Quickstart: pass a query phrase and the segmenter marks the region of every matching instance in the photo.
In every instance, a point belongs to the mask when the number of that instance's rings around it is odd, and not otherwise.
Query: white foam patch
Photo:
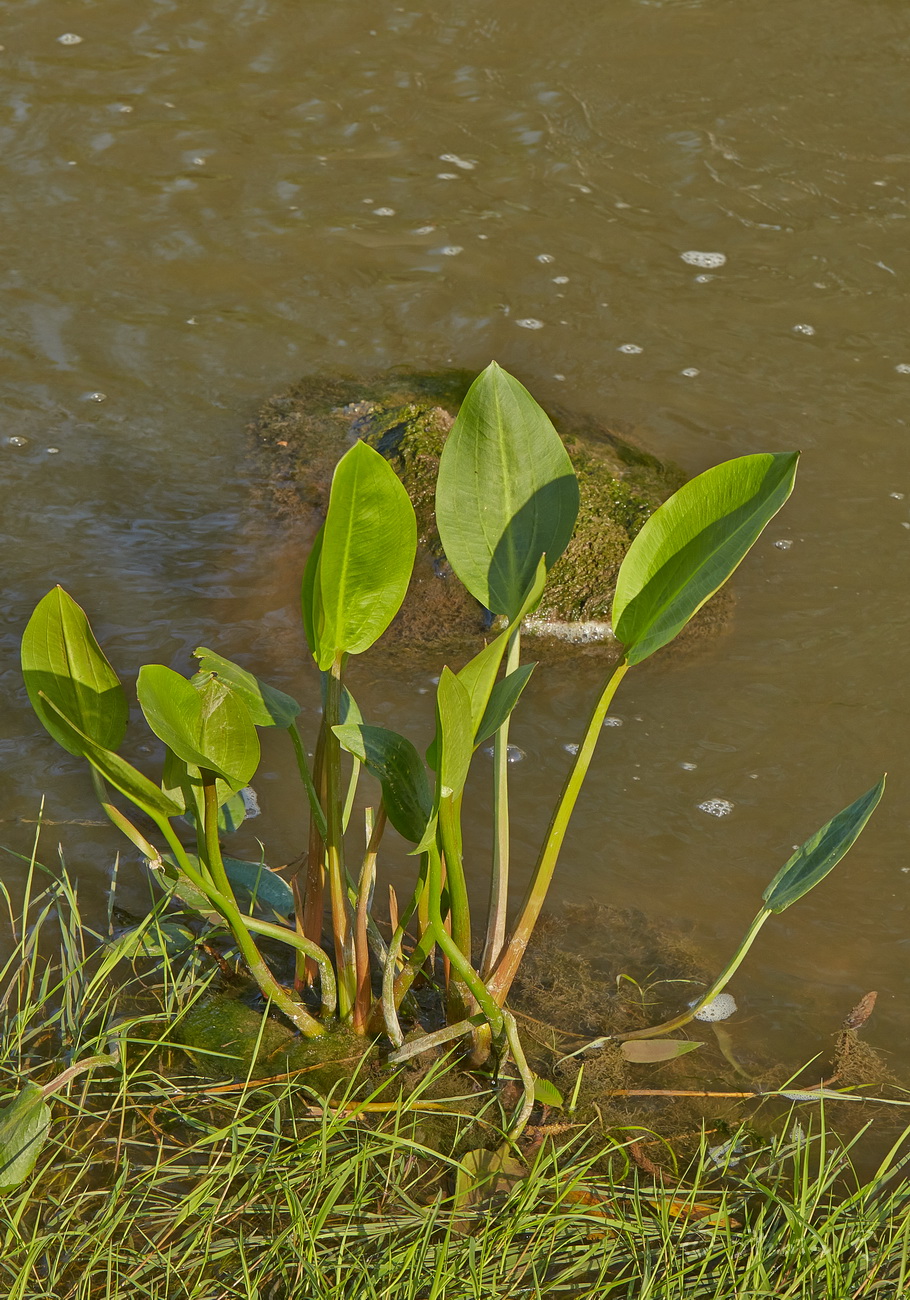
[[[726,264],[727,259],[725,254],[718,252],[709,252],[690,250],[680,254],[681,260],[690,265],[702,268],[719,268]]]

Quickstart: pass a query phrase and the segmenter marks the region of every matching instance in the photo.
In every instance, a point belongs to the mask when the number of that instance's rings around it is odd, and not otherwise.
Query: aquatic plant
[[[470,1034],[472,1061],[512,1054],[525,1090],[512,1122],[518,1132],[534,1104],[534,1082],[506,1001],[544,903],[565,835],[611,701],[626,673],[672,641],[727,580],[792,491],[799,453],[762,453],[724,462],[687,483],[643,524],[620,569],[611,616],[623,656],[601,690],[547,829],[526,895],[513,918],[508,915],[510,836],[507,757],[509,720],[535,665],[521,663],[521,624],[540,604],[548,575],[572,536],[578,504],[577,478],[549,418],[519,382],[493,363],[473,382],[446,442],[437,475],[436,518],[448,561],[464,585],[496,620],[488,645],[457,672],[444,665],[437,684],[435,733],[423,758],[408,738],[365,721],[344,684],[349,657],[368,651],[394,619],[408,587],[416,546],[415,510],[390,465],[366,442],[356,442],[335,467],[326,519],[304,567],[301,610],[308,644],[323,678],[323,716],[311,766],[298,727],[299,704],[209,648],[195,651],[200,669],[189,679],[165,665],[142,666],[136,692],[147,724],[165,747],[160,779],[153,782],[119,755],[129,715],[126,695],[79,605],[58,586],[38,604],[22,638],[22,667],[29,698],[41,722],[63,749],[88,761],[97,796],[108,816],[141,852],[168,893],[229,934],[266,999],[307,1037],[318,1038],[336,1019],[361,1035],[387,1035],[393,1064],[424,1048]],[[221,837],[244,814],[237,801],[256,773],[260,754],[257,727],[287,730],[309,806],[310,828],[305,877],[289,885],[263,863],[240,863],[223,855]],[[662,1034],[683,1024],[721,990],[768,916],[791,905],[822,879],[851,847],[881,796],[884,778],[802,845],[775,878],[735,959],[701,1001],[667,1023],[626,1038]],[[471,914],[463,862],[462,805],[472,756],[491,735],[494,739],[494,844],[489,903],[481,935]],[[392,896],[391,938],[383,939],[372,908],[378,858],[387,821],[415,848],[415,883],[403,906]],[[445,1028],[405,1044],[399,1012],[416,978],[442,969]],[[377,780],[382,798],[366,814],[365,847],[352,868],[348,822],[363,770]],[[278,940],[296,952],[296,988],[282,986],[262,950],[262,940]],[[156,844],[114,801],[112,791],[127,799],[161,836]],[[326,893],[331,921],[331,953],[321,945]],[[354,762],[345,784],[342,757],[345,750]]]

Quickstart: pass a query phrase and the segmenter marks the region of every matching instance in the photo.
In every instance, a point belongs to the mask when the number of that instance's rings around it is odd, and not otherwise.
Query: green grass
[[[272,1073],[261,1060],[243,1077],[218,1083],[175,1045],[181,1021],[219,976],[208,967],[160,965],[102,971],[104,936],[85,926],[66,870],[51,880],[32,859],[24,905],[9,904],[12,950],[0,976],[3,1037],[0,1057],[0,1103],[10,1100],[27,1077],[41,1083],[75,1060],[107,1050],[115,1031],[121,1045],[119,1064],[75,1078],[53,1101],[53,1127],[35,1171],[23,1184],[0,1197],[0,1294],[14,1300],[442,1300],[503,1300],[522,1297],[754,1300],[855,1300],[910,1295],[910,1187],[903,1177],[903,1139],[870,1175],[854,1171],[857,1142],[845,1146],[826,1131],[816,1107],[800,1106],[777,1138],[765,1141],[744,1130],[713,1151],[708,1136],[670,1185],[649,1162],[662,1148],[647,1135],[539,1124],[528,1129],[519,1160],[485,1188],[467,1186],[465,1154],[500,1143],[504,1114],[492,1095],[478,1117],[461,1114],[455,1097],[444,1114],[420,1109],[444,1062],[394,1111],[369,1112],[370,1093],[356,1076],[327,1101],[307,1088],[306,1074],[263,1083]],[[444,1155],[432,1143],[444,1133]]]

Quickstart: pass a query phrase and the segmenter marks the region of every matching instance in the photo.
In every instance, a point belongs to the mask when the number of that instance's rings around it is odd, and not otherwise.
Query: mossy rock
[[[252,429],[268,460],[268,495],[281,514],[303,520],[314,534],[324,513],[332,470],[339,457],[358,437],[370,443],[390,461],[409,493],[418,518],[419,552],[407,600],[387,636],[401,646],[467,649],[489,630],[489,615],[459,584],[445,560],[434,520],[435,481],[442,448],[473,375],[455,370],[432,373],[392,371],[361,378],[308,378],[265,403]],[[686,480],[675,464],[661,461],[636,444],[629,434],[555,407],[548,411],[567,449],[579,479],[580,509],[575,532],[565,553],[551,571],[542,603],[526,629],[551,642],[596,645],[616,653],[608,621],[617,572],[629,545],[650,514]]]

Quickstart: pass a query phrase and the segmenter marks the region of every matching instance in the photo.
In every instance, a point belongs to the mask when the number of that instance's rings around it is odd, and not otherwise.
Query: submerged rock
[[[404,607],[387,635],[403,646],[467,647],[489,630],[490,616],[461,586],[445,560],[435,523],[434,502],[436,476],[441,450],[473,375],[463,371],[424,373],[393,371],[362,378],[308,378],[265,403],[252,429],[268,460],[267,492],[274,508],[315,532],[324,514],[333,465],[358,437],[368,441],[390,461],[408,491],[417,513],[419,546],[414,575]],[[549,641],[614,647],[608,621],[617,572],[630,543],[654,509],[686,480],[681,469],[648,453],[625,434],[587,417],[552,408],[550,415],[568,451],[579,479],[580,511],[574,535],[564,555],[552,568],[542,603],[525,630]]]

